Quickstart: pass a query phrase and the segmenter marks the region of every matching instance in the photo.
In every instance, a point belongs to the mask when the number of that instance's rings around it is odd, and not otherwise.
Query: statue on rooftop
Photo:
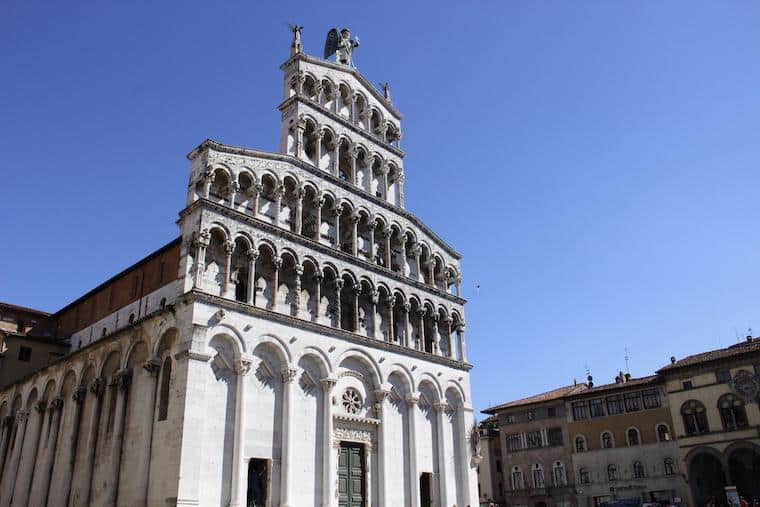
[[[337,63],[354,67],[352,59],[352,54],[354,49],[359,46],[359,41],[358,37],[351,39],[350,29],[344,28],[338,32],[337,28],[333,28],[328,32],[325,44],[324,53],[325,60],[335,53]]]
[[[301,32],[304,27],[302,26],[291,24],[289,22],[288,26],[293,34],[293,41],[291,45],[290,55],[292,56],[302,53],[301,36]]]

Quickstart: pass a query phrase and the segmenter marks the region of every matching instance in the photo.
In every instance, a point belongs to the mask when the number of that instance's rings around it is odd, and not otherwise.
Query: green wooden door
[[[364,461],[363,448],[361,444],[341,443],[338,464],[338,481],[339,507],[365,507]]]

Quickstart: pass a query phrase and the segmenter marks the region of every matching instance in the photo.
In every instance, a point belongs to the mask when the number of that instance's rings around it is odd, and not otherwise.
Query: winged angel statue
[[[359,41],[358,37],[351,39],[351,34],[349,28],[343,28],[339,33],[336,27],[329,31],[325,42],[324,55],[325,60],[335,53],[336,57],[336,62],[342,64],[347,65],[351,67],[355,67],[352,60],[352,54],[354,49],[359,46]]]

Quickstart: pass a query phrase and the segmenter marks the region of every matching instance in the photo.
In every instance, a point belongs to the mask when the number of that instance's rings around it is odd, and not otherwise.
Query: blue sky
[[[631,374],[645,376],[670,358],[734,343],[752,325],[760,332],[760,170],[760,2],[641,1],[381,2],[208,2],[27,2],[7,0],[0,5],[0,164],[3,186],[0,208],[5,239],[0,255],[0,300],[53,311],[176,236],[176,217],[184,202],[188,171],[185,155],[205,138],[273,151],[278,148],[278,104],[282,98],[280,65],[288,55],[288,22],[303,23],[305,51],[319,55],[328,28],[347,25],[362,39],[355,62],[371,82],[390,81],[394,102],[403,112],[407,207],[464,254],[466,310],[475,405],[477,409],[583,379],[588,367],[598,383],[612,381],[628,350]]]

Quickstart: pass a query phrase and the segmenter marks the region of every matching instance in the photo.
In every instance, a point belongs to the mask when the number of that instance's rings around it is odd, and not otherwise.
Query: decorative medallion
[[[752,401],[758,398],[758,394],[760,394],[760,381],[757,376],[745,370],[741,370],[735,374],[735,376],[731,382],[731,386],[734,393],[746,402]]]
[[[363,404],[362,399],[360,393],[356,389],[352,388],[347,388],[344,392],[342,396],[342,404],[346,412],[350,414],[358,414]]]

